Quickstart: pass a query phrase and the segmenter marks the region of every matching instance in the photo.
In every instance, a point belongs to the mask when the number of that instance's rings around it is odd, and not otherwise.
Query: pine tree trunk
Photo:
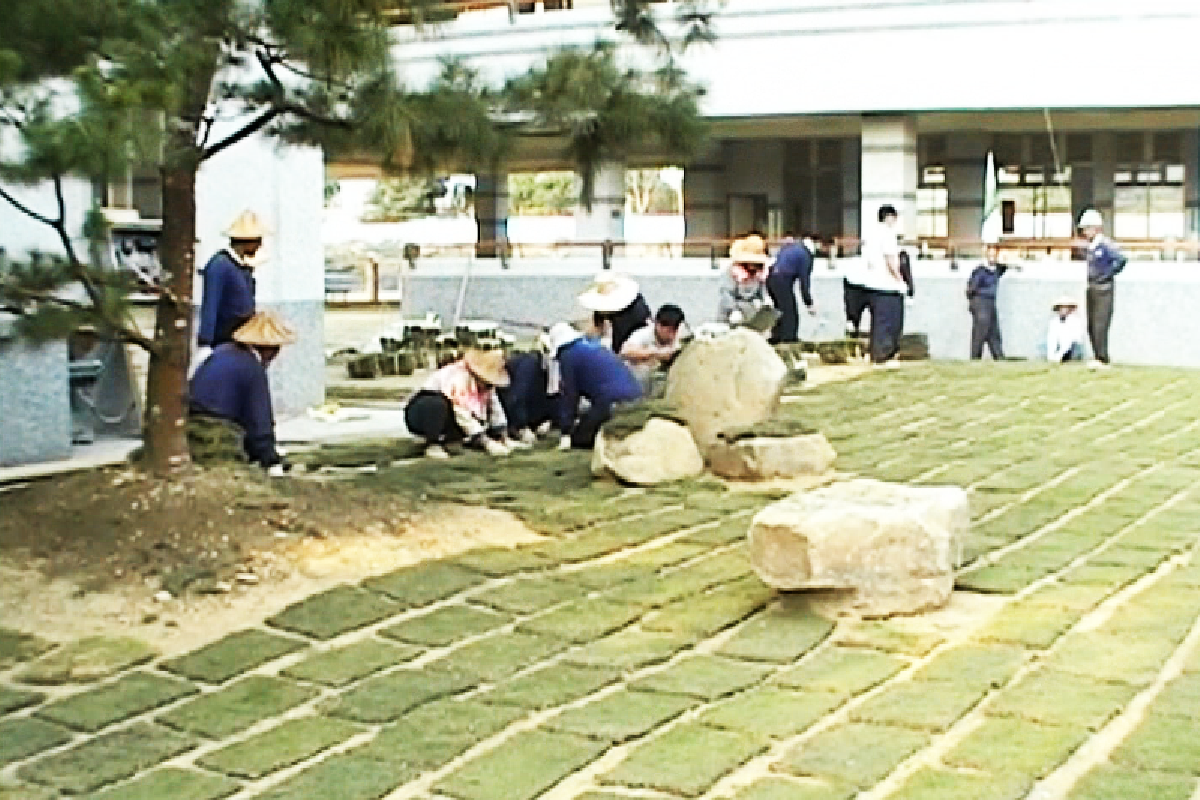
[[[193,292],[195,225],[195,189],[198,160],[178,159],[163,168],[163,225],[159,250],[170,294],[159,299],[156,310],[155,337],[160,350],[150,357],[144,426],[144,441],[147,464],[157,474],[168,474],[188,465],[190,458],[186,437],[187,383],[193,328],[192,300]],[[195,147],[189,141],[184,147]],[[172,296],[180,301],[177,305]]]

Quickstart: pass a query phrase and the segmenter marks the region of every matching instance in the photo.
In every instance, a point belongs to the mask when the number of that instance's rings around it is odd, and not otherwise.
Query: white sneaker
[[[552,425],[552,421],[546,421],[537,427],[536,434],[539,436],[545,436],[550,432]]]
[[[527,450],[532,449],[533,444],[522,439],[508,439],[506,444],[510,451],[519,450]]]
[[[532,430],[525,428],[520,431],[517,440],[527,446],[531,447],[537,442],[538,436]]]
[[[424,453],[425,457],[438,460],[444,460],[449,458],[449,454],[445,448],[439,444],[432,444],[427,446]]]
[[[510,451],[508,446],[501,442],[490,438],[484,438],[484,449],[489,455],[496,456],[507,456]]]
[[[1102,370],[1109,369],[1110,365],[1097,359],[1092,359],[1087,364],[1088,368],[1094,370]]]

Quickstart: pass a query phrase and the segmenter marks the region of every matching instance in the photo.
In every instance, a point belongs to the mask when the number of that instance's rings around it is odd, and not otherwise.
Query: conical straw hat
[[[233,333],[233,339],[240,343],[254,346],[275,347],[295,343],[297,334],[285,322],[272,312],[268,311],[259,311]]]
[[[505,356],[502,350],[472,350],[467,351],[464,357],[464,361],[469,371],[480,380],[492,386],[505,387],[509,385],[510,379],[505,366]]]
[[[251,240],[262,239],[269,231],[256,213],[249,210],[242,211],[226,231],[226,235],[232,240]]]

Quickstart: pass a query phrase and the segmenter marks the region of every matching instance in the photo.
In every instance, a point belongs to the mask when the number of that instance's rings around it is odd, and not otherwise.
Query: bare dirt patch
[[[237,629],[257,623],[287,605],[322,589],[483,545],[512,545],[540,538],[512,514],[478,507],[426,504],[419,512],[409,499],[346,484],[267,479],[260,473],[239,469],[196,470],[170,483],[126,469],[105,469],[38,481],[0,495],[0,619],[3,625],[58,640],[93,634],[134,635],[168,654],[184,652]]]

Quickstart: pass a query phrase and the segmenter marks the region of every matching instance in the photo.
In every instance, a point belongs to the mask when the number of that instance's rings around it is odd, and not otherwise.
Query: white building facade
[[[1023,240],[1064,239],[1072,234],[1072,220],[1085,206],[1101,209],[1118,239],[1196,241],[1200,228],[1200,84],[1190,78],[1200,73],[1200,5],[1190,0],[1037,0],[897,0],[830,4],[816,0],[766,0],[725,4],[712,16],[716,42],[692,47],[680,60],[690,77],[707,88],[702,110],[711,123],[712,147],[686,166],[685,207],[688,240],[726,239],[754,228],[770,234],[805,233],[825,239],[855,240],[883,202],[899,208],[906,235],[940,246],[979,240],[987,152],[995,153],[1007,237]],[[497,85],[560,46],[588,46],[598,38],[614,38],[608,4],[581,4],[579,8],[519,14],[510,23],[505,8],[463,12],[455,21],[420,31],[398,28],[397,61],[405,80],[419,86],[436,72],[443,57],[461,57]],[[519,149],[503,168],[511,171],[569,167],[543,144],[538,151]],[[586,230],[599,238],[621,239],[620,215],[601,207]],[[637,153],[629,166],[653,165],[656,153]],[[503,201],[486,206],[489,220],[497,217]],[[665,3],[660,16],[669,18],[673,5]]]

